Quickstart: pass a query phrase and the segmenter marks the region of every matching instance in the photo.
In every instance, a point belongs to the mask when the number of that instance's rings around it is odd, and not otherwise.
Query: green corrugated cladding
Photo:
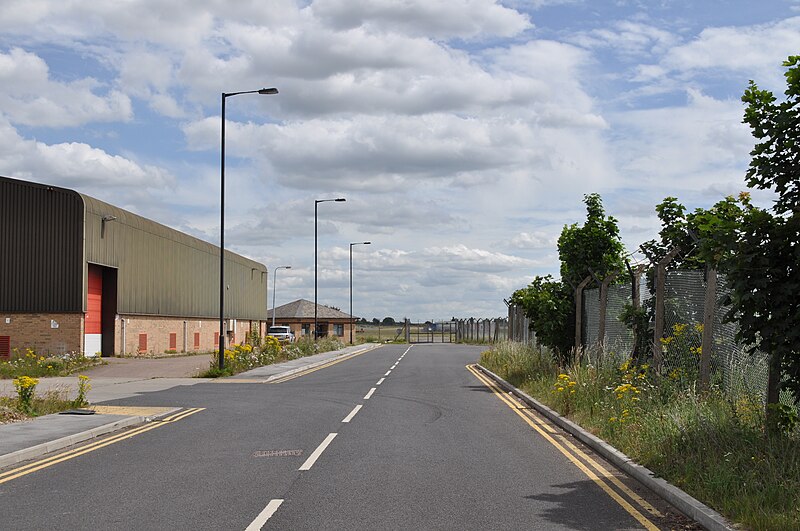
[[[81,272],[83,267],[83,236],[82,232],[84,209],[83,200],[75,191],[0,177],[0,312],[42,313],[46,312],[61,313],[79,312],[83,310],[83,284]]]
[[[40,227],[59,228],[63,242],[53,237],[44,242],[38,256],[51,270],[64,254],[74,261],[76,255],[79,262],[75,267],[56,276],[70,286],[72,306],[80,311],[85,308],[84,286],[86,281],[86,262],[117,268],[117,314],[209,318],[219,317],[219,248],[211,244],[91,197],[66,190],[7,179],[0,182],[9,181],[17,185],[11,187],[12,196],[27,188],[39,188],[38,197],[47,189],[55,189],[68,195],[78,207],[79,216],[72,212],[68,222],[64,222],[64,212],[55,212],[40,221]],[[226,282],[225,318],[266,320],[267,273],[264,265],[231,252],[226,252],[225,272]],[[35,287],[28,287],[29,291],[35,290],[43,304],[37,310],[21,309],[16,311],[57,311],[50,306],[57,301],[48,290],[41,292]],[[16,226],[13,239],[20,250],[28,247],[18,239],[27,235],[24,230]],[[2,204],[14,202],[14,198],[8,197],[4,186]],[[6,265],[2,249],[10,247],[4,245],[0,250],[0,264]],[[36,199],[31,199],[30,206],[36,210]],[[3,222],[8,218],[4,212],[0,212]],[[0,310],[15,311],[0,305]],[[74,302],[77,285],[78,304]],[[44,276],[55,276],[52,270]],[[104,222],[102,217],[115,218]],[[85,218],[85,230],[81,230]],[[18,296],[13,302],[21,302]]]

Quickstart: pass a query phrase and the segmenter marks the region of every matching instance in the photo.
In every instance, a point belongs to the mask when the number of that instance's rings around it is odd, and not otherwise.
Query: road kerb
[[[265,379],[263,383],[270,383],[275,380],[281,379],[301,372],[315,368],[335,360],[339,360],[367,352],[383,346],[382,344],[371,344],[364,348],[350,352],[346,352],[329,358],[291,369],[281,373],[272,375]]]
[[[502,378],[479,364],[474,366],[495,381],[499,385],[533,408],[595,451],[617,467],[635,479],[689,517],[710,531],[734,531],[734,527],[720,514],[680,489],[661,478],[656,477],[652,471],[636,463],[623,453],[546,406],[510,384]]]
[[[171,414],[182,408],[173,408],[155,416],[132,416],[115,421],[81,432],[13,452],[0,456],[0,468],[4,468],[48,454],[77,444],[95,438],[127,428],[137,426]]]

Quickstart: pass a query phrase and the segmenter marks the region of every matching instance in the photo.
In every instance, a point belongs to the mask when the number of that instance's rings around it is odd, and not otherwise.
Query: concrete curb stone
[[[601,455],[613,464],[631,476],[682,512],[710,531],[732,531],[736,529],[720,514],[675,486],[658,477],[650,470],[636,463],[623,453],[599,438],[595,436],[510,384],[502,378],[479,364],[475,366],[506,390],[510,392],[545,416],[550,420]]]
[[[54,452],[85,441],[91,439],[130,427],[137,426],[167,416],[180,410],[182,408],[174,408],[170,410],[150,417],[140,416],[133,416],[114,421],[85,431],[59,438],[55,440],[43,443],[0,456],[0,468],[2,468],[39,457],[48,453]]]
[[[294,368],[281,373],[275,374],[270,376],[265,380],[268,382],[281,378],[282,378],[323,365],[337,359],[345,358],[349,357],[379,348],[382,344],[367,344],[365,348],[348,352],[343,352],[340,354],[305,365]]]

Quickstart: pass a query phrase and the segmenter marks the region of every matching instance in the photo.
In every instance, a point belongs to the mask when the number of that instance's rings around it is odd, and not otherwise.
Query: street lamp
[[[318,304],[317,300],[318,292],[318,283],[317,276],[318,268],[317,257],[318,253],[317,236],[318,231],[317,228],[317,208],[319,203],[328,202],[345,202],[346,198],[338,198],[334,199],[315,199],[315,258],[314,256],[315,263],[314,288],[314,340],[316,341],[318,334],[318,313],[317,308]]]
[[[220,296],[219,301],[220,305],[219,326],[218,363],[220,371],[224,369],[225,332],[224,328],[224,298],[225,294],[224,271],[224,230],[225,180],[225,120],[226,98],[237,95],[257,93],[263,95],[271,95],[278,94],[278,88],[263,88],[259,90],[224,93],[221,94],[221,166],[220,209],[221,225],[220,230],[221,234],[220,239]]]
[[[276,311],[275,302],[275,295],[277,290],[276,287],[276,275],[278,269],[291,269],[291,266],[279,266],[274,269],[273,276],[273,307],[272,326],[275,326]]]
[[[371,243],[369,240],[364,242],[360,242],[350,243],[350,310],[350,322],[351,326],[350,333],[350,344],[353,345],[353,331],[354,327],[353,306],[353,285],[352,280],[353,266],[352,268],[353,260],[352,261],[353,253],[353,246],[358,245],[370,245]]]

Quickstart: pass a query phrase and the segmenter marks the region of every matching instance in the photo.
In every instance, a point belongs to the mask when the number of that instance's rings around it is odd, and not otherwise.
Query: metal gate
[[[406,337],[410,343],[416,344],[423,343],[454,343],[457,341],[456,336],[456,323],[451,321],[442,321],[438,322],[414,323],[406,322]]]

